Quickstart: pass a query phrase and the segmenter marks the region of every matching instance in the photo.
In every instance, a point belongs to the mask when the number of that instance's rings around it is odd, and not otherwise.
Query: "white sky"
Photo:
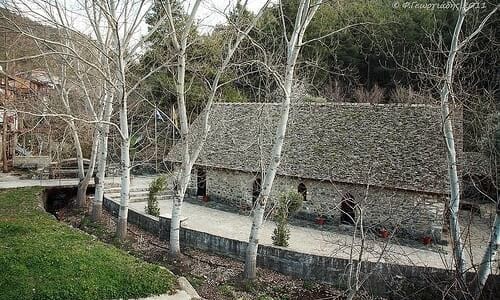
[[[201,26],[200,30],[204,32],[210,31],[215,25],[223,23],[226,19],[217,11],[223,11],[228,9],[234,7],[237,1],[233,0],[204,0],[198,10],[198,18],[201,23],[200,26]],[[248,0],[247,7],[250,11],[257,12],[264,4],[267,0]],[[192,1],[186,1],[186,8],[190,10],[190,5]]]
[[[226,12],[235,6],[238,0],[203,0],[197,12],[197,16],[200,32],[210,32],[215,25],[225,22],[225,18],[222,12]],[[28,12],[32,10],[41,14],[46,15],[41,7],[46,6],[40,0],[14,0],[13,2],[18,4],[22,12]],[[89,33],[89,26],[82,15],[73,12],[69,17],[73,27],[82,32]],[[267,0],[246,0],[248,9],[256,13],[264,4]],[[71,10],[74,6],[80,8],[82,7],[77,4],[79,0],[55,0],[60,2],[62,5],[67,7]],[[194,0],[183,0],[184,6],[187,13],[190,13]],[[147,24],[142,24],[137,33],[137,35],[143,35],[147,33]],[[37,17],[33,17],[33,13],[28,13],[24,15],[34,19],[38,19]],[[47,0],[51,2],[54,0]],[[241,0],[243,3],[245,0]]]
[[[224,12],[227,12],[237,4],[237,0],[202,0],[201,4],[197,12],[197,17],[199,29],[202,33],[210,32],[216,25],[221,24],[225,22]],[[247,0],[247,9],[255,13],[265,4],[267,0]],[[194,0],[186,0],[184,3],[185,12],[189,14],[191,11]],[[140,34],[143,35],[147,33],[147,26],[145,23],[140,30]],[[245,0],[241,0],[242,3]]]

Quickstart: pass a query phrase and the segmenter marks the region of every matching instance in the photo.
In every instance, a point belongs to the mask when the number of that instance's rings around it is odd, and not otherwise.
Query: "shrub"
[[[392,103],[416,104],[436,104],[439,102],[435,100],[437,99],[433,99],[432,95],[421,92],[414,91],[411,87],[407,88],[400,86],[398,86],[391,92],[389,101]]]
[[[274,245],[279,246],[286,247],[288,246],[289,234],[288,218],[299,210],[302,205],[303,196],[297,192],[291,191],[287,193],[283,193],[279,196],[277,212],[275,216],[276,223],[276,227],[273,232],[272,240]]]
[[[145,209],[148,214],[155,216],[159,216],[160,212],[157,196],[159,192],[164,191],[166,187],[167,180],[166,176],[162,175],[153,180],[150,184],[149,188],[149,192],[147,205]]]
[[[353,95],[354,100],[359,103],[367,103],[376,104],[383,103],[384,101],[384,90],[377,85],[375,85],[369,90],[363,87],[360,87],[354,90]]]

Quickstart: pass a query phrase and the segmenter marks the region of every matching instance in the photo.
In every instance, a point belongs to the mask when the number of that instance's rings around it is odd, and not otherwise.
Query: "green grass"
[[[25,188],[0,191],[0,299],[104,299],[133,298],[156,294],[165,293],[173,289],[176,279],[167,270],[140,260],[115,247],[100,242],[81,232],[55,220],[39,206],[41,188]]]

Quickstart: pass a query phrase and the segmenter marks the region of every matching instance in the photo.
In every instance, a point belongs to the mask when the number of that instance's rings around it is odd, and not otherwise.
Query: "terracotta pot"
[[[389,231],[388,231],[385,229],[380,229],[379,232],[380,237],[384,238],[388,238],[389,236]]]
[[[315,219],[315,223],[319,225],[323,225],[327,222],[326,221],[324,217],[318,217]]]
[[[428,245],[432,243],[432,238],[430,236],[426,236],[422,238],[422,241],[424,245]]]

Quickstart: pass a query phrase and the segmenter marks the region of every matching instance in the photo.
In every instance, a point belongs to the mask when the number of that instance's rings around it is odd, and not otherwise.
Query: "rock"
[[[183,290],[193,298],[191,299],[202,299],[197,292],[192,286],[189,282],[185,277],[179,277],[177,280],[180,287]]]

